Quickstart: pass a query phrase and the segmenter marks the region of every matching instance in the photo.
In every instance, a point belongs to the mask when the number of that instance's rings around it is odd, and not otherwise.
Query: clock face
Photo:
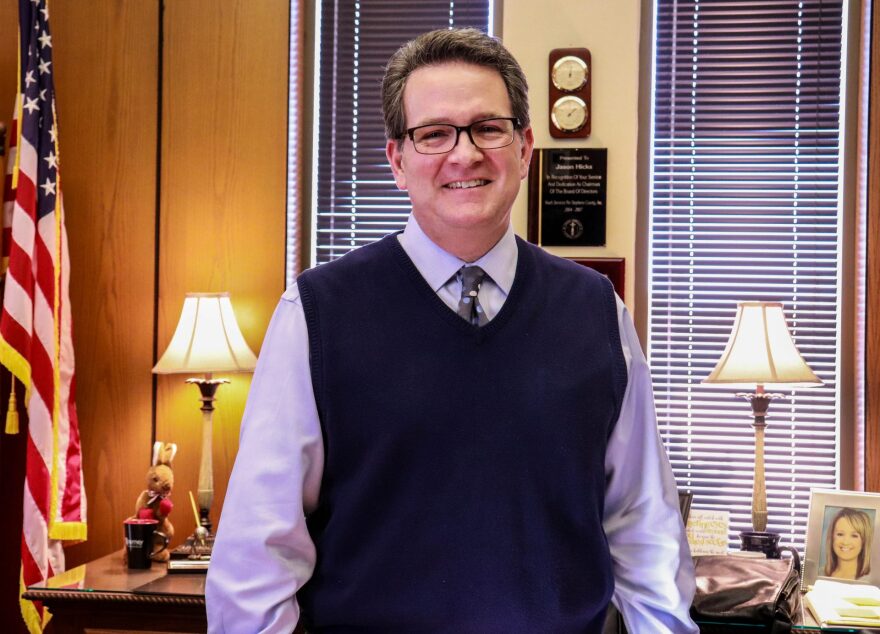
[[[553,105],[551,113],[551,119],[553,124],[559,129],[568,132],[574,132],[582,128],[587,120],[588,112],[586,103],[580,98],[573,96],[565,96],[557,100]]]
[[[551,76],[553,83],[559,90],[571,92],[578,90],[586,83],[588,77],[589,69],[585,61],[578,57],[570,55],[559,58],[553,66]]]

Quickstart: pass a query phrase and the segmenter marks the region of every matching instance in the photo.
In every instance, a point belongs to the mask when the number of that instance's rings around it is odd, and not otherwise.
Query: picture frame
[[[803,586],[808,589],[818,579],[825,579],[847,583],[880,585],[880,494],[835,490],[815,490],[811,491],[809,510],[803,576]]]

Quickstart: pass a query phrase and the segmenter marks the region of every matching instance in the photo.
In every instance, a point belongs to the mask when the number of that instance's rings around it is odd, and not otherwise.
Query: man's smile
[[[449,189],[468,189],[477,187],[481,187],[490,183],[491,181],[484,179],[471,179],[473,180],[458,181],[454,181],[443,186]]]

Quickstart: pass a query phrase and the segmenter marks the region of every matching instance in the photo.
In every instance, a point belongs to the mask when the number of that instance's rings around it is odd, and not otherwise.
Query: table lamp
[[[214,373],[225,372],[250,372],[255,368],[256,358],[244,339],[235,318],[228,293],[218,293],[187,293],[176,329],[168,347],[152,371],[157,374],[203,374],[203,377],[188,378],[185,382],[196,384],[200,391],[202,418],[202,442],[198,489],[199,523],[210,536],[212,529],[209,514],[213,499],[212,422],[216,389],[229,380],[212,378]]]
[[[752,504],[752,531],[740,533],[743,550],[759,550],[767,553],[775,552],[780,535],[766,531],[768,515],[766,497],[764,463],[764,433],[766,426],[765,418],[771,400],[785,395],[765,391],[765,386],[804,387],[822,385],[821,381],[805,362],[794,343],[788,329],[781,302],[738,302],[734,325],[725,349],[715,368],[702,383],[754,388],[754,393],[742,392],[735,394],[746,399],[751,403],[755,441],[755,462]]]

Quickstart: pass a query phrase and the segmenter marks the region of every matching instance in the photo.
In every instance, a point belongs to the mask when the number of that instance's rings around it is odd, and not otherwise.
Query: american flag
[[[28,430],[21,553],[21,589],[65,571],[62,541],[86,539],[86,502],[82,471],[81,450],[74,396],[74,364],[69,297],[69,259],[61,192],[52,48],[46,0],[19,0],[20,35],[20,72],[15,119],[11,131],[14,138],[8,161],[13,169],[10,191],[4,198],[4,238],[8,238],[8,263],[0,324],[0,360],[26,388]],[[50,616],[42,605],[21,599],[21,612],[30,632],[41,632]]]

